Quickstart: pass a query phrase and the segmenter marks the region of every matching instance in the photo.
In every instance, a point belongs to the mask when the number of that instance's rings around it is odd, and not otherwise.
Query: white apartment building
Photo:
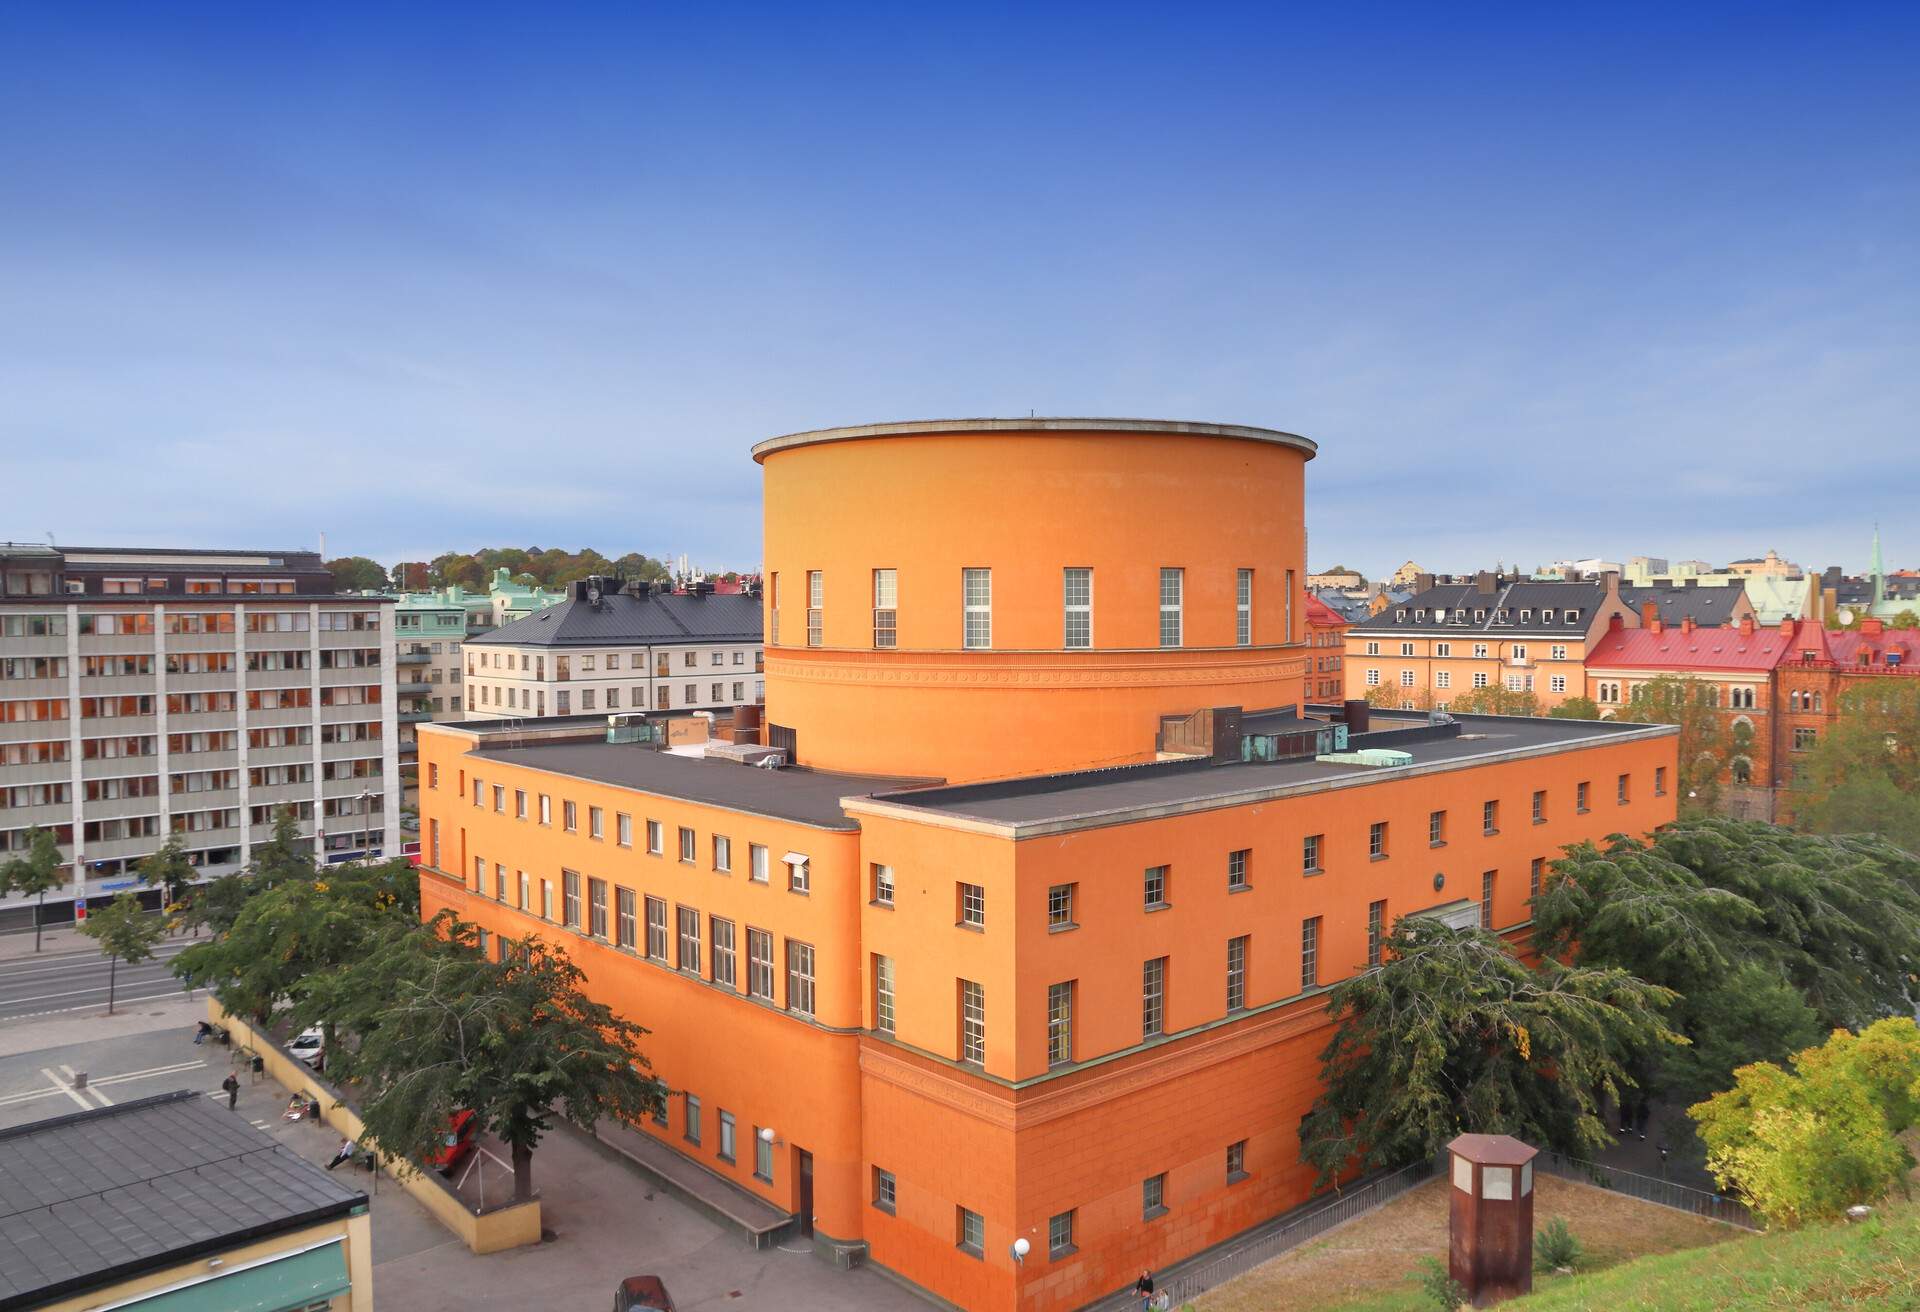
[[[765,696],[761,601],[756,594],[717,594],[704,584],[686,593],[605,579],[589,579],[574,583],[568,600],[467,640],[463,651],[468,720],[690,709],[723,710],[760,703]]]
[[[322,860],[400,853],[395,675],[391,598],[336,594],[317,553],[58,548],[0,543],[0,861],[23,850],[33,827],[52,829],[75,877],[47,899],[50,920],[64,919],[73,901],[138,886],[133,866],[178,833],[191,859],[208,877],[244,867],[281,808],[291,808]]]

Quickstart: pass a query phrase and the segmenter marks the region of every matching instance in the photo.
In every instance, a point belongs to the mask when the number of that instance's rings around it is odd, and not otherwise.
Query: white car
[[[288,1051],[295,1057],[316,1070],[320,1068],[324,1049],[324,1035],[321,1027],[312,1027],[303,1031],[288,1043]]]

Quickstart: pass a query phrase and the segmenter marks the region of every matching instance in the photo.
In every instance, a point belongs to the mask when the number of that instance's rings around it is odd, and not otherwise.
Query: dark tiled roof
[[[1651,600],[1657,603],[1657,613],[1667,624],[1678,624],[1683,618],[1691,617],[1697,625],[1715,626],[1730,623],[1735,609],[1746,596],[1744,588],[1732,585],[1700,588],[1621,587],[1621,601],[1639,615],[1644,602]]]
[[[698,596],[674,594],[636,596],[625,593],[605,595],[599,605],[574,597],[467,640],[468,645],[566,646],[601,646],[636,643],[755,642],[762,641],[762,603],[758,597],[743,594]]]
[[[888,777],[847,775],[801,768],[762,769],[735,762],[674,754],[635,744],[575,741],[514,747],[480,747],[467,758],[484,779],[485,762],[491,760],[607,784],[684,801],[752,813],[818,827],[851,831],[858,827],[838,805],[841,797],[912,786],[926,781]]]
[[[1370,621],[1360,621],[1351,632],[1366,635],[1420,632],[1582,633],[1607,595],[1603,581],[1518,581],[1497,582],[1491,592],[1480,592],[1473,582],[1440,584],[1385,609]],[[1578,611],[1577,619],[1569,623],[1565,617],[1569,610]],[[1550,623],[1541,618],[1547,609],[1555,615]],[[1508,613],[1505,622],[1497,619],[1502,609]],[[1459,623],[1454,617],[1464,611],[1467,618]],[[1434,619],[1442,611],[1447,619]],[[1475,611],[1484,613],[1475,620]]]
[[[350,1212],[366,1204],[366,1197],[201,1094],[183,1091],[0,1130],[0,1309],[38,1306],[55,1298]]]

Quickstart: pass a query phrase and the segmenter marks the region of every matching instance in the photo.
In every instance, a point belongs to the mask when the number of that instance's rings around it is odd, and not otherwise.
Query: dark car
[[[475,1112],[470,1109],[463,1109],[451,1115],[441,1148],[424,1163],[436,1169],[444,1176],[449,1176],[475,1151],[480,1126]]]
[[[675,1306],[662,1281],[658,1277],[643,1275],[626,1278],[616,1292],[614,1312],[674,1312]]]

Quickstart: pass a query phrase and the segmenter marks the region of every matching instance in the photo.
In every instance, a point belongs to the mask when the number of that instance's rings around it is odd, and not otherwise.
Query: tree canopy
[[[1601,718],[1600,708],[1595,701],[1584,696],[1574,696],[1567,699],[1547,712],[1548,716],[1552,718],[1587,720],[1597,720]]]
[[[349,556],[325,562],[325,568],[333,575],[336,588],[342,591],[360,591],[381,592],[389,589],[390,583],[386,570],[374,560],[364,556]]]
[[[1713,699],[1716,690],[1710,685],[1690,677],[1662,674],[1635,686],[1629,703],[1617,717],[1628,722],[1678,725],[1677,774],[1679,809],[1682,814],[1714,811],[1721,793],[1720,777],[1730,759],[1728,735]]]
[[[57,841],[52,831],[36,826],[26,834],[26,853],[0,864],[0,893],[14,891],[36,899],[34,919],[36,953],[41,950],[42,932],[42,910],[46,893],[66,882],[66,872],[62,864]]]
[[[1448,704],[1449,712],[1515,716],[1537,716],[1542,713],[1537,695],[1530,691],[1508,689],[1498,684],[1490,683],[1487,687],[1467,690],[1452,697]]]
[[[1336,984],[1327,1003],[1336,1033],[1322,1055],[1326,1088],[1301,1127],[1302,1156],[1328,1181],[1353,1165],[1369,1168],[1396,1165],[1436,1153],[1460,1131],[1512,1134],[1540,1147],[1584,1155],[1606,1146],[1600,1100],[1632,1082],[1625,1063],[1634,1053],[1675,1040],[1662,1017],[1673,995],[1620,969],[1567,966],[1547,958],[1535,969],[1520,961],[1501,938],[1483,930],[1451,928],[1432,918],[1405,917],[1385,940],[1383,966]]]
[[[506,568],[512,578],[552,589],[595,574],[649,582],[670,580],[670,570],[661,561],[634,551],[612,559],[589,547],[576,551],[535,548],[483,548],[470,553],[446,552],[422,566],[426,586],[461,585],[471,590],[487,587],[496,569]],[[418,574],[409,563],[396,567],[411,587]]]
[[[109,1015],[113,1014],[117,984],[117,966],[123,961],[131,965],[147,960],[153,955],[153,948],[165,931],[164,922],[158,917],[149,915],[142,907],[136,894],[129,891],[122,893],[106,908],[89,915],[79,926],[81,933],[96,940],[110,959]]]
[[[1840,694],[1833,722],[1798,766],[1793,803],[1796,823],[1817,833],[1876,833],[1912,852],[1920,852],[1920,677],[1882,677],[1863,682]]]

